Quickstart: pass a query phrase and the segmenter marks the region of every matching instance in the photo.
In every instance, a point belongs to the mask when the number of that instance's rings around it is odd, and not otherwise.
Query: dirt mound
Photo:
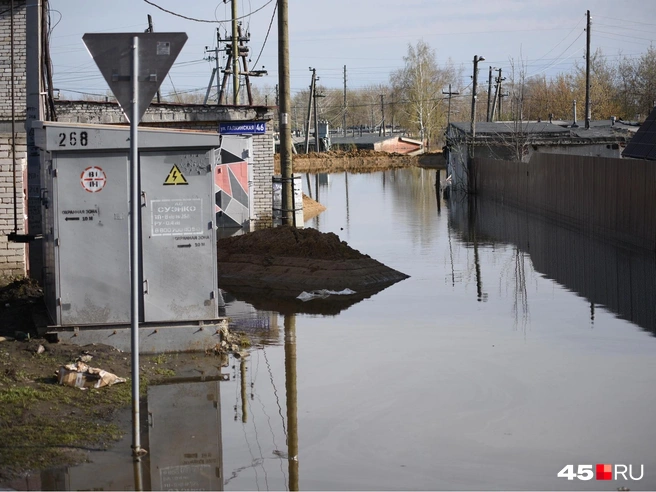
[[[289,225],[218,240],[218,253],[219,286],[241,300],[283,313],[302,312],[333,314],[399,281],[409,277],[352,248],[334,233],[322,233],[314,229],[296,229]],[[296,300],[300,293],[321,290],[341,291],[347,288],[354,291],[352,295],[330,300],[317,299],[305,303]]]
[[[33,319],[33,315],[37,312],[41,313],[45,313],[45,307],[43,304],[43,291],[36,280],[27,278],[12,281],[0,289],[0,336],[8,336],[15,337],[18,330],[21,334],[20,336],[34,335],[36,331]]]
[[[322,233],[313,228],[299,229],[290,226],[283,226],[279,227],[260,230],[247,234],[220,239],[218,245],[219,261],[232,254],[253,254],[272,257],[272,256],[327,260],[337,260],[360,259],[369,257],[352,248],[333,233]]]
[[[325,206],[303,193],[303,217],[304,221],[310,220],[326,210]]]

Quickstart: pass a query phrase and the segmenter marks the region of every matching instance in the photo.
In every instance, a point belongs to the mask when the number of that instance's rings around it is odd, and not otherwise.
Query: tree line
[[[393,128],[402,129],[415,138],[438,142],[442,139],[447,120],[469,122],[471,113],[471,82],[466,86],[465,69],[457,66],[450,60],[441,66],[436,60],[435,50],[422,40],[409,45],[401,68],[391,73],[387,84],[377,84],[355,89],[347,89],[345,106],[343,89],[317,86],[318,119],[329,121],[331,128],[343,132],[344,114],[348,135],[361,128],[378,130],[384,118],[388,133]],[[527,75],[526,61],[510,59],[510,69],[503,73],[502,89],[494,117],[495,121],[573,120],[573,104],[577,102],[579,122],[584,119],[586,75],[585,65],[577,61],[571,73],[560,73],[553,77]],[[632,58],[620,55],[615,64],[599,49],[590,55],[590,102],[592,120],[616,118],[628,121],[642,121],[650,113],[656,102],[656,48],[651,47],[641,56]],[[487,121],[488,96],[493,102],[496,90],[494,82],[488,95],[488,72],[479,66],[477,94],[477,121]],[[305,128],[310,95],[309,88],[295,94],[292,103],[292,127],[301,134]],[[264,94],[271,91],[267,88],[254,90],[255,104],[264,104]],[[451,97],[449,114],[449,85],[452,93],[460,93]],[[274,105],[273,96],[268,96],[268,105]]]
[[[409,44],[401,68],[390,73],[388,83],[374,84],[354,89],[347,88],[345,105],[343,89],[317,86],[317,108],[318,118],[329,122],[331,129],[349,133],[364,131],[379,131],[384,119],[387,132],[394,130],[403,131],[411,137],[440,144],[448,120],[470,122],[472,97],[471,68],[457,67],[450,59],[441,66],[436,60],[435,50],[421,40],[414,45]],[[573,120],[573,104],[577,100],[579,120],[583,120],[586,82],[585,64],[577,62],[571,72],[549,77],[545,75],[531,76],[527,74],[526,60],[509,59],[510,70],[503,73],[502,91],[495,100],[495,84],[488,92],[488,78],[483,66],[479,66],[477,94],[477,121],[485,121],[487,117],[488,98],[495,103],[494,121]],[[656,102],[656,48],[650,46],[646,52],[638,57],[619,56],[614,63],[599,49],[592,53],[590,63],[591,85],[590,97],[592,121],[614,118],[640,122],[650,113]],[[310,93],[309,88],[298,92],[293,96],[291,122],[293,131],[301,135],[305,131]],[[275,88],[252,86],[253,105],[276,106]],[[204,93],[192,93],[164,95],[163,101],[181,103],[203,103]],[[459,93],[449,98],[449,86],[451,93]],[[272,123],[277,127],[277,117]],[[242,90],[242,102],[246,95]]]

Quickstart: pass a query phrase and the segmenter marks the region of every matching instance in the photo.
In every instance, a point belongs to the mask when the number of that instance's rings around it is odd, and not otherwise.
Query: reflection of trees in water
[[[435,237],[436,194],[435,183],[436,170],[415,167],[400,169],[394,169],[380,173],[382,182],[386,193],[390,191],[389,195],[392,199],[395,210],[403,213],[405,220],[419,226],[411,228],[417,236],[412,239],[417,239],[421,245],[431,245]]]
[[[521,329],[526,335],[526,330],[530,320],[530,315],[527,290],[526,285],[526,255],[516,246],[513,253],[514,264],[513,277],[513,306],[512,306],[514,317],[514,329],[517,330],[520,323],[521,316]]]

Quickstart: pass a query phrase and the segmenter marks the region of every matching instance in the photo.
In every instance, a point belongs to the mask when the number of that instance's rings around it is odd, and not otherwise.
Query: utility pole
[[[380,94],[381,104],[381,113],[382,117],[381,128],[381,132],[379,132],[379,135],[382,131],[382,136],[385,137],[386,135],[385,123],[384,102],[384,94]]]
[[[237,17],[238,17],[237,0],[232,0],[232,58],[233,92],[233,105],[239,105],[239,65],[238,58],[239,52],[238,37],[239,39]]]
[[[310,87],[310,91],[308,103],[308,108],[306,124],[305,139],[305,154],[309,153],[309,142],[310,126],[310,122],[312,114],[312,103],[314,99],[314,95],[316,74],[316,69],[312,68],[308,70],[312,71],[312,75]]]
[[[237,85],[237,98],[235,104],[240,104],[239,95],[239,75],[243,75],[245,80],[245,84],[247,91],[249,105],[253,105],[253,98],[250,81],[250,76],[259,77],[267,74],[267,70],[249,70],[247,60],[249,53],[249,49],[246,43],[250,40],[250,33],[242,34],[241,23],[237,23],[237,29],[238,47],[236,53],[233,49],[231,38],[229,43],[225,50],[228,55],[226,63],[226,67],[218,98],[218,105],[222,105],[229,74],[233,74],[233,82],[235,73],[234,66],[236,62],[237,66],[237,77],[235,82]],[[239,63],[239,57],[242,61],[243,70],[240,74]],[[227,37],[223,40],[218,36],[218,42],[229,41]],[[233,68],[230,68],[231,64]]]
[[[448,92],[442,91],[442,94],[448,95],[448,102],[447,123],[447,127],[449,126],[450,122],[451,103],[451,99],[453,95],[459,95],[459,91],[452,92],[451,89],[451,84],[449,84],[449,87]]]
[[[476,110],[477,90],[478,66],[478,62],[486,60],[481,56],[475,55],[473,61],[473,79],[472,96],[471,119],[471,127],[472,141],[475,137]]]
[[[475,55],[473,61],[473,77],[472,98],[471,121],[471,134],[470,155],[468,161],[468,191],[471,193],[475,193],[476,189],[473,165],[473,163],[476,132],[476,110],[478,63],[485,60],[485,58],[481,56]]]
[[[154,31],[153,25],[152,18],[150,14],[148,14],[147,17],[148,23],[148,27],[145,32],[149,33],[153,33]],[[156,93],[157,103],[161,103],[161,96],[159,88]]]
[[[587,10],[586,43],[586,85],[585,108],[585,130],[590,128],[591,111],[590,104],[590,56],[591,34],[591,23],[590,10]]]
[[[219,77],[220,70],[219,65],[219,54],[220,50],[219,45],[221,40],[220,35],[219,28],[216,29],[217,41],[217,46],[213,49],[209,49],[206,45],[205,49],[205,53],[212,52],[214,53],[214,57],[210,56],[206,59],[210,62],[213,58],[216,65],[213,69],[211,77],[208,86],[204,102],[206,105],[208,100],[214,78],[216,76],[217,104],[219,104],[219,95],[221,91]]]
[[[347,127],[346,129],[347,121],[346,113],[347,111],[347,67],[348,66],[344,65],[343,72],[344,85],[343,96],[343,136],[346,137],[347,135]]]
[[[314,112],[314,121],[315,143],[315,152],[321,152],[320,146],[319,135],[318,120],[317,99],[318,96],[316,88],[316,77],[315,79],[315,88],[313,96]]]
[[[490,117],[490,121],[494,121],[495,117],[495,114],[497,106],[497,100],[500,100],[501,88],[501,84],[502,80],[506,80],[501,77],[502,68],[496,69],[499,75],[495,79],[495,92],[492,104],[492,107]]]
[[[294,207],[292,153],[291,149],[292,145],[291,132],[289,121],[289,115],[291,108],[289,49],[288,18],[288,0],[278,0],[278,53],[279,87],[280,98],[279,113],[280,159],[283,184],[282,202],[283,214],[283,224],[294,225]]]
[[[490,114],[491,108],[490,104],[491,102],[492,80],[492,75],[493,67],[491,66],[490,65],[489,70],[488,88],[487,99],[487,111],[486,122],[490,122],[491,120],[491,112]]]

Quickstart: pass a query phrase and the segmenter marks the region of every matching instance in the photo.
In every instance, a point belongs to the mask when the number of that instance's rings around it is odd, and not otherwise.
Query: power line
[[[211,20],[194,18],[190,17],[171,11],[160,6],[149,0],[143,0],[144,2],[165,12],[178,17],[188,20],[196,22],[207,23],[223,23],[232,22],[233,19],[225,20]],[[270,0],[259,8],[251,12],[250,14],[239,17],[233,20],[238,20],[249,17],[254,14],[263,9],[274,0]]]
[[[625,22],[633,24],[639,24],[651,26],[656,26],[656,24],[652,23],[638,22],[640,21],[619,19],[614,17],[613,18],[595,14],[595,18],[599,18],[612,19],[610,20]]]
[[[268,28],[262,47],[254,64],[253,63],[253,67],[257,67],[257,65],[262,54],[265,46],[267,42],[275,16],[277,9],[278,4],[276,2]]]

